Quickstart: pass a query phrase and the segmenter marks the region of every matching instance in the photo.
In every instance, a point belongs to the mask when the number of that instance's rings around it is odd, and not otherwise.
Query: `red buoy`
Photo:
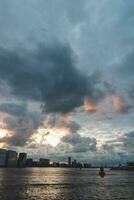
[[[102,177],[104,177],[106,174],[103,167],[100,167],[99,175]]]

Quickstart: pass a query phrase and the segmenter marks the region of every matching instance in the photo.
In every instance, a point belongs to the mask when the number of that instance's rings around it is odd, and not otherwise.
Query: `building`
[[[27,154],[25,153],[19,153],[18,163],[18,167],[26,167]]]
[[[68,166],[71,167],[71,157],[68,157]]]
[[[53,162],[52,167],[60,167],[60,163],[58,162]]]
[[[127,166],[132,167],[134,167],[134,162],[130,161],[132,162],[127,162]]]
[[[17,152],[16,151],[8,150],[7,153],[6,166],[7,167],[17,167],[18,157],[17,156]]]
[[[76,168],[77,166],[77,161],[75,159],[72,163],[72,167]]]
[[[49,159],[40,158],[39,161],[39,166],[42,167],[49,167],[50,163]]]
[[[62,163],[64,162],[60,163],[59,167],[65,167],[63,168],[68,167],[68,164],[66,163]]]
[[[26,167],[33,167],[33,160],[34,159],[30,158],[26,160]]]
[[[91,168],[91,164],[89,163],[84,163],[83,167],[84,165],[84,168]]]
[[[39,167],[39,161],[33,161],[33,166],[31,167]]]
[[[7,150],[3,149],[0,149],[0,167],[5,167],[6,166],[7,154]]]

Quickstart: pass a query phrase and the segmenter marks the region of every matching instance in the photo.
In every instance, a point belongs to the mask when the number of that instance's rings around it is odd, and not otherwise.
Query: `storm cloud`
[[[27,105],[26,104],[22,104],[8,103],[2,103],[4,104],[0,104],[0,112],[6,113],[14,116],[25,115],[27,111]]]
[[[116,0],[75,0],[71,1],[63,0],[51,0],[47,1],[39,0],[28,1],[24,0],[19,1],[15,0],[10,1],[4,0],[0,2],[0,95],[0,123],[1,129],[7,128],[7,135],[3,137],[5,130],[1,130],[1,145],[9,145],[10,147],[23,148],[28,152],[28,146],[33,146],[33,150],[32,157],[37,147],[38,157],[42,154],[44,148],[49,157],[54,151],[55,155],[62,158],[72,153],[65,154],[68,152],[75,152],[76,158],[86,160],[88,157],[90,162],[93,159],[101,160],[127,159],[132,156],[133,142],[128,133],[133,130],[134,106],[134,78],[133,74],[134,70],[133,64],[134,58],[134,1]],[[111,137],[114,141],[110,142]],[[44,147],[39,146],[43,143]]]
[[[34,51],[30,52],[23,49],[14,49],[12,50],[0,49],[0,79],[6,81],[11,88],[11,93],[17,97],[24,99],[41,102],[43,108],[45,112],[60,113],[66,113],[72,111],[76,108],[82,105],[85,97],[91,98],[93,101],[97,101],[105,95],[104,88],[99,87],[98,85],[100,77],[96,74],[91,75],[89,76],[84,74],[76,68],[76,63],[74,54],[69,44],[64,44],[57,42],[45,45],[41,44]]]

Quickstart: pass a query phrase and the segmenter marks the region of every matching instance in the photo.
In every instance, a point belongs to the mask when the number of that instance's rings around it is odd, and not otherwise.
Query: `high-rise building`
[[[17,152],[15,151],[9,150],[8,149],[7,154],[6,167],[17,167],[17,163],[18,159],[17,156]]]
[[[50,162],[49,159],[45,159],[41,158],[39,160],[39,166],[42,167],[49,167]]]
[[[18,163],[18,167],[25,167],[26,166],[27,154],[25,153],[19,153]]]
[[[3,149],[0,149],[0,167],[5,167],[6,166],[7,154],[7,150]]]
[[[68,157],[68,166],[71,167],[71,157]]]
[[[75,167],[73,168],[77,167],[77,161],[75,159],[72,163],[72,167]]]

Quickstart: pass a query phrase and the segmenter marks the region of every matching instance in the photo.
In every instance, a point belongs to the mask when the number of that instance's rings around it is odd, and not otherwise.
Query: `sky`
[[[20,0],[0,0],[0,110],[0,147],[15,150],[19,152],[24,151],[28,153],[28,156],[37,159],[41,157],[46,157],[55,161],[59,160],[64,161],[70,156],[75,159],[85,162],[101,162],[105,163],[114,162],[125,162],[129,160],[133,160],[134,152],[134,74],[134,0],[117,0]]]

